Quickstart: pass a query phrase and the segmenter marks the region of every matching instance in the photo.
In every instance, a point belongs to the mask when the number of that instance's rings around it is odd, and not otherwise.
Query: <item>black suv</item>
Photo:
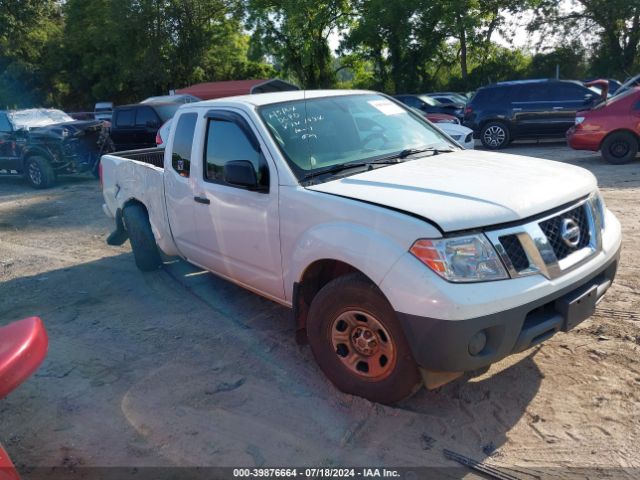
[[[475,136],[480,138],[483,145],[489,149],[505,148],[513,139],[564,136],[566,131],[574,124],[576,111],[590,108],[601,100],[600,96],[577,81],[559,80],[525,80],[519,81],[502,82],[479,89],[465,108],[464,125],[474,130]]]
[[[115,108],[112,117],[111,138],[117,151],[156,147],[156,132],[166,121],[173,117],[180,105],[175,103],[145,103],[119,106]]]

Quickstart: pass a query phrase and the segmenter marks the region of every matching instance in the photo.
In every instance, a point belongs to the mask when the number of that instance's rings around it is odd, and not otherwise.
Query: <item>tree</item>
[[[284,73],[291,75],[306,88],[325,88],[335,86],[336,77],[332,62],[332,55],[328,43],[328,38],[331,33],[347,26],[351,15],[350,1],[344,0],[248,0],[248,25],[252,30],[253,54],[257,56],[271,56]]]
[[[378,81],[374,83],[375,88],[393,92],[410,91],[423,88],[430,83],[427,66],[437,57],[442,43],[446,37],[445,29],[442,20],[442,3],[425,0],[396,0],[392,2],[385,0],[360,0],[355,3],[357,16],[353,27],[342,44],[341,52],[355,55],[367,60],[373,65]]]
[[[77,106],[107,99],[120,103],[136,101],[151,95],[165,94],[170,90],[203,81],[223,80],[257,75],[261,77],[270,73],[269,67],[259,62],[252,62],[247,59],[248,39],[242,32],[240,4],[235,0],[91,0],[67,0],[64,9],[66,23],[64,33],[65,78],[73,95],[67,98],[67,104],[74,102]]]
[[[44,102],[47,98],[51,88],[48,75],[51,65],[47,56],[49,43],[58,41],[61,30],[61,17],[58,3],[54,0],[0,0],[0,107],[18,107]]]
[[[567,9],[554,0],[543,0],[537,9],[535,18],[529,28],[533,30],[545,27],[562,30],[566,38],[575,39],[590,35],[595,37],[591,46],[594,51],[593,60],[594,73],[606,76],[625,76],[631,73],[638,64],[638,57],[640,45],[640,0],[571,0]]]

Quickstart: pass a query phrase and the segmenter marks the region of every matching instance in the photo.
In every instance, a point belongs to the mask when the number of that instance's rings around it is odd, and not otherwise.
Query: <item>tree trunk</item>
[[[468,77],[467,54],[467,47],[466,32],[463,26],[460,30],[460,59],[461,73],[462,79],[466,84]]]

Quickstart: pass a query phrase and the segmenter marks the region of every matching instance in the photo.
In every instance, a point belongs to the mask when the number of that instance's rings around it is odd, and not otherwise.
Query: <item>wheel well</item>
[[[508,120],[500,118],[489,118],[491,119],[486,119],[480,123],[478,133],[480,133],[485,126],[490,123],[500,123],[504,125],[508,128],[510,133],[512,132],[512,128],[513,128],[511,124]]]
[[[116,213],[116,221],[119,228],[121,225],[126,232],[126,227],[123,220],[124,210],[127,206],[136,205],[140,205],[144,209],[149,217],[149,213],[147,207],[140,201],[134,198],[130,198],[122,205],[121,209],[118,209]]]
[[[627,129],[618,129],[608,133],[601,141],[598,150],[601,150],[604,143],[609,137],[615,134],[620,133],[628,133],[632,135],[640,145],[640,138],[637,133],[631,130]]]
[[[316,261],[307,267],[300,280],[294,284],[293,297],[293,307],[294,319],[296,326],[296,337],[299,343],[306,343],[306,324],[309,310],[312,300],[321,289],[329,282],[339,277],[352,273],[360,273],[372,283],[375,283],[358,269],[344,262],[331,259],[325,259]]]

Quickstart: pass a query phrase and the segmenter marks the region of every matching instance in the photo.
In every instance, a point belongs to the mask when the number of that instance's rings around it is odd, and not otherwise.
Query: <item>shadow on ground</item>
[[[397,407],[382,406],[336,391],[316,366],[309,349],[296,345],[289,311],[210,274],[186,276],[172,267],[150,274],[139,274],[129,253],[1,284],[0,324],[34,314],[42,316],[50,336],[50,355],[36,375],[0,405],[0,438],[15,461],[21,466],[230,466],[335,465],[452,466],[441,454],[444,447],[480,460],[498,451],[512,426],[519,421],[540,386],[541,376],[532,353],[470,381],[459,381],[432,392],[423,391]]]

